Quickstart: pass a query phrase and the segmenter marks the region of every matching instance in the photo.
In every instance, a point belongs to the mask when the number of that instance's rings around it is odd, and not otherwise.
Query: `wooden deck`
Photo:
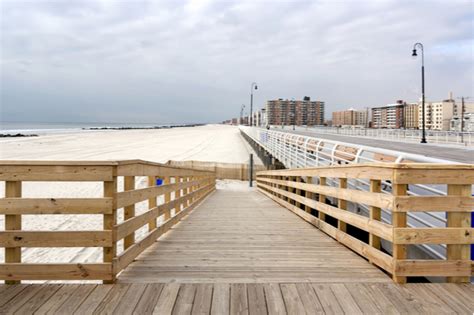
[[[228,314],[454,314],[472,314],[474,310],[474,287],[470,284],[412,284],[400,285],[393,283],[387,275],[364,259],[263,195],[253,191],[217,190],[180,223],[176,225],[143,253],[119,275],[117,284],[110,285],[80,284],[38,284],[0,285],[0,314]]]
[[[297,216],[256,191],[241,191],[217,190],[186,218],[142,254],[124,271],[117,277],[120,283],[165,283],[169,282],[190,283],[254,283],[287,282],[343,283],[354,282],[391,282],[390,278],[379,269]]]
[[[185,284],[173,283],[161,284],[148,284],[84,285],[65,284],[0,286],[0,314],[165,314],[352,314],[472,314],[474,310],[474,290],[472,285],[463,284],[408,284],[404,285],[372,283],[323,284],[319,283],[223,284]]]

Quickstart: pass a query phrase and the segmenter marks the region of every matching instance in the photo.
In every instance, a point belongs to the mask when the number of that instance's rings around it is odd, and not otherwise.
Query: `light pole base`
[[[422,139],[420,143],[427,143],[426,139]]]

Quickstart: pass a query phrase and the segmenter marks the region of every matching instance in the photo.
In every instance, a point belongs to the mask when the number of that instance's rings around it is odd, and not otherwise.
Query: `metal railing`
[[[386,129],[364,128],[343,128],[335,127],[313,126],[295,126],[295,130],[314,132],[320,134],[331,134],[348,136],[363,137],[375,139],[380,139],[404,142],[420,142],[421,136],[421,130],[409,129]],[[474,146],[474,133],[472,132],[446,131],[426,130],[426,138],[429,143],[458,145],[465,146]],[[285,130],[286,129],[292,129],[292,126],[271,126],[275,129]]]
[[[252,127],[240,126],[240,130],[246,134],[289,169],[298,168],[305,168],[335,165],[343,165],[357,163],[389,162],[394,163],[434,163],[455,164],[451,161],[426,157],[424,156],[365,146],[317,138],[278,131]],[[409,227],[446,227],[447,221],[445,212],[416,212],[407,214],[407,223]],[[446,185],[426,184],[409,184],[407,194],[412,196],[427,195],[438,195],[442,196],[447,194]],[[419,246],[421,250],[415,250],[411,256],[422,258],[426,256],[440,258],[446,257],[446,245],[425,245]],[[347,184],[349,188],[358,190],[369,191],[370,187],[370,181],[362,179],[350,179]],[[348,210],[359,213],[369,214],[369,206],[361,204],[348,204]],[[392,194],[392,183],[388,181],[382,181],[382,194]],[[382,209],[382,222],[390,223],[392,219],[389,209]],[[328,177],[326,185],[335,186],[339,184],[337,180]],[[384,247],[389,247],[386,243]]]

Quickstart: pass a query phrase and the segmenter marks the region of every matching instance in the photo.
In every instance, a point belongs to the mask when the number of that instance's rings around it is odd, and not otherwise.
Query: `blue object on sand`
[[[158,178],[156,180],[156,185],[158,186],[163,185],[163,180],[164,179]]]

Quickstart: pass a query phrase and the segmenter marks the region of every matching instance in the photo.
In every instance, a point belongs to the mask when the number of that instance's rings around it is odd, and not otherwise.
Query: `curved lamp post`
[[[412,54],[413,57],[417,57],[417,47],[420,48],[421,52],[422,68],[421,66],[422,84],[422,136],[421,143],[427,143],[426,139],[425,122],[425,91],[424,86],[425,88],[424,79],[424,51],[423,46],[422,44],[418,42],[414,44]]]
[[[250,126],[253,126],[253,91],[258,89],[256,81],[251,83],[250,96]]]

